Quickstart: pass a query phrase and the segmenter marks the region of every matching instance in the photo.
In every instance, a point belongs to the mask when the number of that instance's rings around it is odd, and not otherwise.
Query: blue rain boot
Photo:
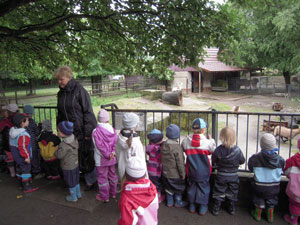
[[[190,203],[189,206],[189,210],[191,213],[195,213],[196,209],[196,205],[194,203]]]
[[[168,193],[167,193],[166,197],[167,196],[166,200],[167,198],[167,205],[168,207],[172,207],[174,204],[173,195],[172,195]]]
[[[78,184],[75,186],[76,190],[76,194],[78,199],[82,197],[82,195],[80,189],[80,184]]]
[[[71,195],[66,196],[66,200],[72,202],[77,202],[78,198],[77,200],[76,187],[72,188],[69,188],[70,194]]]
[[[202,216],[204,216],[206,213],[208,209],[208,206],[205,204],[206,205],[202,204],[201,204],[199,208],[199,214]]]
[[[185,207],[189,204],[187,202],[183,201],[182,200],[182,195],[180,194],[175,194],[175,207],[182,208],[180,207]]]

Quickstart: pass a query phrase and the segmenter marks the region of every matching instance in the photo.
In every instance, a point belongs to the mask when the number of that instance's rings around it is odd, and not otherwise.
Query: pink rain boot
[[[284,220],[292,225],[298,225],[298,216],[291,216],[287,214],[285,215],[284,216]]]
[[[15,172],[15,168],[12,166],[13,167],[8,167],[10,174],[11,177],[15,177],[16,176]]]

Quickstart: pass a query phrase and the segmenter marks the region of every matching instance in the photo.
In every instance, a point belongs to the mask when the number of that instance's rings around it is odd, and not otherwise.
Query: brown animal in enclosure
[[[275,137],[279,135],[284,143],[292,138],[293,138],[297,135],[300,134],[300,128],[294,129],[287,128],[282,126],[280,127],[281,126],[276,126],[274,130],[274,135]],[[279,133],[280,131],[280,134]]]

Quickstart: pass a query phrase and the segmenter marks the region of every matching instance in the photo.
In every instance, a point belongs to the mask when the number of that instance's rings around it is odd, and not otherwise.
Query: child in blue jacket
[[[253,201],[255,208],[251,213],[252,217],[256,220],[260,222],[261,218],[262,209],[267,208],[267,218],[268,222],[273,222],[274,207],[278,204],[278,195],[280,191],[280,184],[281,176],[285,164],[285,160],[275,152],[279,150],[276,145],[276,141],[275,136],[269,133],[266,133],[261,136],[260,142],[261,152],[255,154],[249,159],[248,164],[249,170],[254,173],[254,179],[252,183],[253,195]]]
[[[209,156],[214,150],[216,145],[214,139],[205,137],[205,134],[207,125],[205,121],[201,118],[196,118],[193,122],[192,126],[193,134],[189,136],[184,139],[181,145],[184,150],[187,157],[186,166],[187,175],[188,181],[188,185],[187,189],[189,204],[189,211],[193,213],[196,211],[196,204],[200,205],[199,206],[199,214],[203,216],[206,214],[208,207],[208,203],[210,190],[210,186],[209,182],[212,169],[210,161]]]

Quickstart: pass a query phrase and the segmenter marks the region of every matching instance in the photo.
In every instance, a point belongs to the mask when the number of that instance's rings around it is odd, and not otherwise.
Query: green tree
[[[275,70],[281,71],[284,77],[286,84],[290,84],[290,75],[300,71],[300,38],[299,34],[300,24],[300,16],[299,12],[300,8],[300,2],[296,0],[266,0],[248,1],[232,0],[223,9],[232,15],[231,26],[236,30],[236,34],[233,39],[228,39],[226,46],[222,50],[222,57],[225,61],[233,63],[238,66],[263,67]]]
[[[69,64],[77,72],[83,70],[89,71],[95,58],[105,71],[109,64],[116,65],[125,70],[126,74],[137,73],[144,74],[152,71],[152,75],[168,78],[171,73],[165,68],[172,63],[182,65],[181,57],[185,57],[185,64],[196,65],[205,47],[222,43],[233,34],[226,26],[227,14],[217,9],[216,5],[208,0],[183,0],[131,1],[111,0],[103,1],[97,0],[93,1],[77,0],[2,0],[0,4],[0,62],[7,72],[15,72],[30,73],[37,64],[41,66],[50,74],[58,65]]]

